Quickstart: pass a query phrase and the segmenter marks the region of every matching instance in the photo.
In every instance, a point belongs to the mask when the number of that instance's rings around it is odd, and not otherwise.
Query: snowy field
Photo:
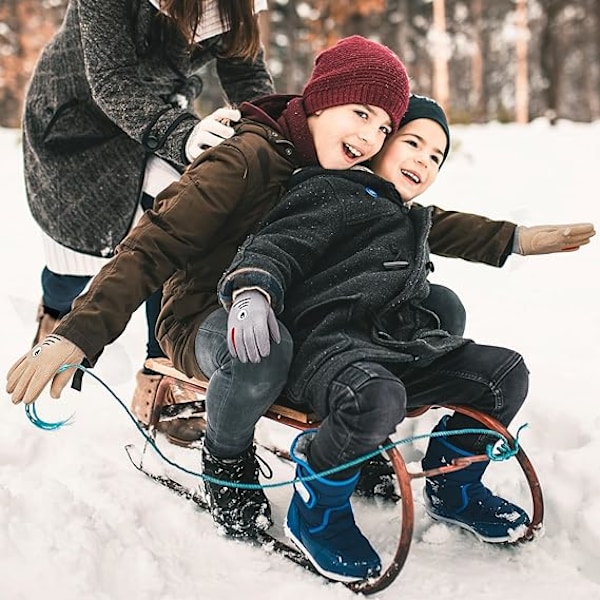
[[[141,452],[144,441],[115,398],[88,376],[81,394],[69,390],[59,402],[43,397],[36,405],[41,416],[50,419],[76,414],[74,424],[52,433],[37,429],[27,420],[22,406],[13,407],[6,393],[0,406],[0,597],[9,600],[182,600],[243,598],[248,600],[349,599],[356,596],[340,584],[330,584],[278,557],[218,535],[209,516],[136,472],[127,459],[123,446],[133,443]],[[479,342],[513,347],[523,354],[532,374],[529,397],[511,430],[528,423],[520,438],[541,479],[546,507],[545,534],[530,544],[502,549],[480,543],[468,534],[431,521],[421,506],[422,479],[412,484],[417,506],[414,539],[406,566],[394,584],[374,598],[501,600],[508,598],[589,600],[600,599],[600,392],[598,383],[600,316],[600,237],[579,252],[537,257],[510,257],[503,270],[435,257],[434,280],[454,288],[468,309],[467,335]],[[554,128],[540,120],[526,127],[494,124],[454,128],[454,149],[436,184],[422,201],[529,225],[589,221],[600,227],[600,123],[589,125],[561,122]],[[1,225],[2,268],[0,370],[3,376],[17,357],[27,350],[35,330],[34,315],[40,295],[41,241],[27,208],[23,190],[19,139],[16,131],[0,130],[0,171],[5,209]],[[105,352],[95,371],[128,406],[144,350],[144,320],[138,311],[124,335]],[[356,502],[358,521],[386,561],[396,544],[397,509]],[[487,484],[530,509],[526,485],[513,460],[489,468]],[[274,504],[275,533],[279,535],[291,488],[280,487],[267,492]],[[439,416],[429,414],[400,426],[397,438],[428,432]],[[411,470],[416,470],[425,444],[418,442],[401,448]],[[173,459],[196,468],[196,454],[170,446],[164,449]],[[293,477],[290,466],[263,452],[281,482]],[[261,435],[281,439],[289,434],[262,424]],[[162,469],[159,459],[150,452],[146,464]]]

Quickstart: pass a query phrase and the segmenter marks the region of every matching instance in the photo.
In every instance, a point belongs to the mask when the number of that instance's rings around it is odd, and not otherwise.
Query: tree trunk
[[[16,128],[20,126],[23,101],[28,83],[42,48],[49,41],[63,17],[66,1],[57,1],[49,8],[40,0],[1,0],[0,5],[0,24],[4,25],[0,32],[0,126]]]
[[[262,11],[258,16],[259,25],[260,29],[260,34],[261,42],[263,46],[265,55],[265,60],[268,60],[270,56],[270,52],[269,51],[270,47],[271,27],[270,15],[269,11]]]
[[[473,28],[473,52],[471,59],[472,96],[471,103],[474,113],[474,119],[477,123],[485,121],[485,117],[484,78],[483,43],[482,28],[483,28],[482,13],[482,0],[472,0],[471,5]]]
[[[529,38],[527,7],[527,0],[517,0],[516,13],[517,36],[516,45],[516,62],[515,101],[515,118],[517,123],[526,124],[529,120],[529,95],[528,72],[528,36]]]
[[[18,21],[18,5],[17,0],[4,0],[0,9],[0,20],[5,26],[0,35],[0,79],[2,83],[0,90],[0,126],[12,128],[18,127],[20,123],[20,110],[23,92],[22,70],[21,66],[22,58],[22,50],[20,42],[20,25]]]
[[[448,49],[446,29],[445,6],[445,0],[433,0],[433,30],[434,34],[433,43],[433,96],[444,108],[448,112],[450,108],[449,75],[448,72]]]
[[[560,0],[553,0],[545,2],[545,26],[542,32],[540,43],[541,64],[542,74],[546,81],[545,97],[546,113],[551,122],[555,122],[560,113],[560,102],[562,83],[563,61],[563,53],[564,47],[559,19],[564,3]]]
[[[588,99],[589,113],[589,117],[591,121],[600,119],[600,1],[596,0],[590,0],[591,5],[590,8],[589,30],[590,42],[588,45],[589,51],[589,56],[587,61],[588,69],[588,75],[586,78],[586,94]]]

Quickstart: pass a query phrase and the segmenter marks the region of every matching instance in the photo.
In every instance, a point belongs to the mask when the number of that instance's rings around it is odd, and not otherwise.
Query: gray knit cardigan
[[[184,149],[187,138],[199,119],[193,113],[178,106],[173,100],[176,93],[191,100],[201,92],[202,83],[196,72],[213,59],[226,98],[234,105],[273,92],[273,84],[261,54],[255,62],[218,58],[223,42],[221,35],[207,40],[190,52],[170,21],[159,14],[148,0],[70,0],[62,26],[41,54],[28,89],[23,120],[23,146],[26,189],[29,206],[34,218],[45,233],[63,246],[92,255],[108,257],[130,229],[139,197],[146,161],[150,154],[156,154],[182,172],[186,164]]]

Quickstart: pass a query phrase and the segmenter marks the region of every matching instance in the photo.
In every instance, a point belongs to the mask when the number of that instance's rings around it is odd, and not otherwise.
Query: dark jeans
[[[310,448],[311,466],[320,471],[339,465],[372,451],[390,435],[404,418],[408,409],[431,404],[444,403],[470,406],[495,418],[507,427],[524,402],[528,389],[528,370],[520,354],[509,349],[470,343],[421,368],[407,368],[400,365],[383,365],[367,362],[357,362],[338,374],[330,386],[326,407],[317,407],[320,413],[326,415]],[[489,443],[498,439],[492,436],[470,434],[452,437],[451,442],[469,452],[481,453]],[[482,428],[481,424],[466,416],[456,413],[447,422],[447,429]],[[348,471],[344,471],[341,476],[348,477]]]
[[[195,346],[196,359],[201,370],[210,381],[206,400],[207,418],[206,446],[211,453],[222,458],[237,456],[245,451],[252,442],[255,426],[260,418],[277,399],[285,386],[292,357],[292,340],[286,328],[280,323],[282,339],[280,345],[272,344],[270,356],[257,364],[248,363],[244,364],[232,358],[227,347],[227,313],[219,308],[204,321],[197,334]],[[464,331],[465,313],[462,304],[454,292],[442,286],[431,286],[431,292],[426,306],[438,314],[443,328],[460,334]],[[386,398],[391,393],[395,400],[385,403],[384,411],[393,410],[397,400],[397,378],[375,364],[374,378],[382,377],[382,381],[369,382],[369,391]],[[404,410],[400,413],[381,417],[383,422],[394,422],[393,428],[382,435],[376,432],[368,445],[371,450],[381,443],[404,417]],[[373,420],[378,422],[379,418],[374,408]],[[386,379],[394,380],[391,384]]]
[[[212,454],[220,458],[228,458],[240,455],[252,444],[256,424],[260,418],[277,399],[285,386],[292,357],[293,344],[287,329],[279,322],[282,341],[278,344],[272,343],[270,355],[259,363],[242,363],[230,355],[227,344],[227,313],[222,309],[217,309],[206,319],[198,330],[195,346],[196,359],[201,370],[209,380],[206,398],[207,424],[205,445]]]
[[[43,293],[42,302],[50,314],[61,317],[70,312],[72,303],[81,293],[92,278],[91,276],[77,276],[54,273],[44,266],[41,277],[41,281]],[[156,324],[161,306],[162,292],[160,289],[147,299],[145,304],[147,328],[147,358],[156,358],[165,356],[155,336]],[[141,204],[144,209],[151,208],[153,199],[144,193]]]
[[[77,276],[57,274],[44,267],[41,276],[41,281],[43,293],[42,302],[45,307],[50,310],[52,314],[62,317],[71,310],[72,301],[81,293],[91,278],[88,276]]]

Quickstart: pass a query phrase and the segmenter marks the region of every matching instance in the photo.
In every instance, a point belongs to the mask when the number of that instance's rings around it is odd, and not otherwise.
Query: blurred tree
[[[50,38],[61,21],[67,0],[1,0],[0,5],[0,127],[19,127],[21,118],[21,109],[27,84],[40,51]]]
[[[269,0],[270,14],[261,16],[262,32],[277,90],[282,93],[297,93],[301,91],[317,53],[346,35],[359,34],[383,42],[396,51],[407,66],[414,91],[435,96],[448,107],[453,122],[487,121],[491,119],[514,120],[519,102],[520,120],[545,115],[585,121],[600,118],[600,0]],[[39,52],[60,22],[68,0],[0,0],[0,126],[19,127],[24,91]],[[205,86],[198,108],[204,113],[223,103],[223,95],[213,71],[202,72]],[[518,9],[527,7],[528,43],[526,48],[519,30]]]
[[[529,30],[528,23],[528,4],[527,0],[516,0],[516,69],[515,92],[515,119],[517,123],[526,124],[529,120],[529,80],[528,57]]]
[[[483,0],[471,0],[472,36],[473,45],[471,59],[471,73],[472,87],[470,99],[474,121],[481,122],[485,120],[484,68],[483,29]]]
[[[433,95],[440,104],[448,111],[450,107],[449,72],[448,67],[448,62],[450,55],[449,42],[446,29],[446,13],[445,0],[433,0],[433,20],[432,35],[430,40],[432,45],[433,71]]]
[[[557,118],[559,109],[559,98],[562,82],[564,42],[560,21],[560,15],[566,4],[564,0],[539,0],[544,10],[540,40],[540,62],[541,72],[545,85],[543,92],[546,112],[552,120]]]
[[[588,13],[590,18],[586,19],[588,36],[590,40],[586,57],[584,62],[588,66],[589,72],[586,78],[586,86],[589,108],[589,120],[600,120],[600,1],[596,0],[588,0]]]

